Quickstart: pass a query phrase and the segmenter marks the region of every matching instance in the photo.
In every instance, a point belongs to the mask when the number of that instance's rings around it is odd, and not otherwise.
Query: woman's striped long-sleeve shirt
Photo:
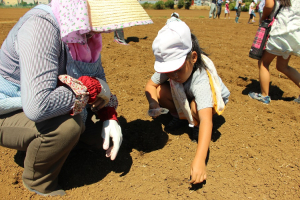
[[[66,74],[66,70],[67,56],[64,44],[61,40],[59,26],[50,14],[40,9],[31,9],[21,18],[9,33],[0,50],[0,75],[6,80],[21,87],[21,97],[22,109],[28,118],[36,122],[44,121],[44,120],[69,113],[74,104],[75,96],[69,88],[61,86],[57,88],[58,75]],[[1,91],[5,91],[5,88],[1,88]]]

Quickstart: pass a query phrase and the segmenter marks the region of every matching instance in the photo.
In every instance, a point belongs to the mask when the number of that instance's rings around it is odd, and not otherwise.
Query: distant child
[[[259,19],[259,24],[261,24],[261,20],[264,6],[265,6],[265,0],[261,0],[259,3],[258,7]]]
[[[270,36],[267,42],[265,50],[262,57],[258,62],[259,72],[259,79],[260,83],[261,93],[250,92],[249,95],[252,98],[262,102],[266,104],[270,103],[271,99],[269,95],[269,89],[270,77],[269,66],[274,59],[277,58],[276,65],[277,70],[283,73],[299,87],[300,87],[300,73],[295,69],[289,66],[289,62],[291,55],[300,56],[300,0],[265,0],[265,6],[263,11],[262,20],[268,19],[272,19],[277,11],[281,5],[282,7],[278,13],[269,33]],[[300,103],[300,96],[293,101]]]
[[[217,16],[219,20],[220,18],[221,12],[222,10],[222,6],[223,0],[217,0]]]
[[[250,18],[249,16],[248,24],[250,24],[250,20],[252,20],[252,22],[256,22],[254,20],[256,15],[255,14],[255,1],[253,0],[252,1],[249,7],[249,12]]]
[[[208,58],[199,45],[197,38],[190,31],[189,27],[183,21],[174,21],[165,25],[159,32],[152,45],[153,52],[155,56],[155,61],[154,68],[156,71],[146,85],[145,90],[146,96],[149,103],[149,110],[163,108],[167,108],[174,119],[164,129],[172,129],[172,126],[177,127],[181,123],[182,119],[187,119],[190,125],[194,126],[193,131],[199,139],[196,154],[191,166],[191,179],[190,183],[195,184],[203,182],[206,178],[206,166],[205,162],[211,138],[213,125],[212,118],[215,113],[221,114],[224,111],[225,105],[228,101],[230,93],[218,75],[212,61]]]
[[[225,14],[225,20],[226,18],[227,13],[228,15],[229,20],[230,18],[230,14],[229,5],[229,1],[227,0],[225,4],[225,12],[224,10]]]
[[[209,14],[209,18],[212,18],[212,15],[214,20],[216,17],[216,6],[217,0],[211,0],[210,10]]]
[[[242,0],[237,0],[237,4],[235,8],[236,8],[236,15],[235,22],[238,23],[240,22],[238,22],[240,15],[240,14],[242,10],[242,3],[243,5]]]

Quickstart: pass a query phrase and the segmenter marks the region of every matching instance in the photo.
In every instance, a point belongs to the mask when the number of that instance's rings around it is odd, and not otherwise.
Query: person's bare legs
[[[261,90],[261,94],[264,96],[268,96],[269,94],[269,87],[270,79],[269,66],[270,64],[276,56],[265,51],[263,54],[262,59],[258,61],[259,73],[259,78]]]
[[[158,85],[157,92],[157,97],[160,105],[165,108],[169,109],[170,113],[174,116],[178,115],[177,114],[177,111],[175,105],[173,101],[173,98],[171,92],[170,85],[169,83],[165,83],[159,86]]]
[[[288,59],[284,59],[283,57],[279,56],[278,55],[277,60],[276,67],[278,71],[282,72],[284,74],[291,80],[299,87],[300,87],[300,73],[295,69],[289,66],[288,63],[290,59],[290,55]]]

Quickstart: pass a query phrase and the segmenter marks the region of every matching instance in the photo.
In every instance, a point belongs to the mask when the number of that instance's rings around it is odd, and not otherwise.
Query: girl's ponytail
[[[206,67],[202,61],[201,58],[201,54],[203,54],[207,56],[207,55],[200,46],[197,38],[194,34],[191,33],[192,45],[192,50],[190,51],[195,51],[197,52],[197,56],[198,58],[195,64],[194,63],[194,68],[197,69],[205,69]],[[191,55],[191,53],[189,53],[188,56],[189,58]]]
[[[291,5],[291,4],[290,0],[279,0],[281,6],[282,5],[284,7],[290,7]]]

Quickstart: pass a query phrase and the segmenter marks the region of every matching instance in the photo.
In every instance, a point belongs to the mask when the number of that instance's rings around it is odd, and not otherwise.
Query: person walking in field
[[[261,24],[262,20],[261,21],[264,5],[265,7],[265,0],[261,0],[259,3],[258,7],[259,19],[259,24]]]
[[[22,180],[24,187],[30,191],[43,196],[61,196],[67,194],[58,184],[58,176],[63,165],[69,154],[79,141],[92,148],[103,148],[106,152],[106,156],[112,160],[116,159],[123,138],[121,128],[118,122],[116,109],[118,105],[117,97],[110,92],[101,62],[102,37],[101,33],[113,31],[125,23],[115,24],[115,19],[127,21],[126,27],[142,24],[152,23],[151,19],[136,0],[112,0],[108,2],[103,0],[71,0],[67,1],[53,0],[47,5],[41,4],[28,11],[14,26],[3,43],[0,50],[0,146],[26,152]],[[98,9],[113,11],[118,14],[110,16]],[[93,114],[99,118],[100,122],[96,124],[91,121]],[[126,12],[126,16],[119,14],[124,12]],[[109,145],[111,137],[113,144]],[[129,8],[133,12],[128,12]]]
[[[228,19],[230,19],[230,14],[229,5],[229,1],[227,0],[225,4],[225,9],[224,14],[225,12],[225,17],[224,17],[226,20],[226,16],[228,13]]]
[[[254,21],[255,17],[255,4],[254,0],[252,0],[252,1],[249,7],[249,17],[248,24],[250,24],[250,20],[252,20],[252,23],[256,22]]]
[[[222,8],[222,6],[223,0],[217,0],[217,15],[218,19],[220,19]]]
[[[209,18],[212,18],[212,15],[214,20],[216,17],[216,6],[217,0],[212,0],[211,3],[210,7]]]
[[[149,103],[149,111],[154,109],[167,108],[174,119],[165,127],[166,131],[175,129],[184,123],[181,122],[188,120],[190,126],[194,126],[193,131],[193,139],[198,140],[198,144],[196,154],[190,168],[191,184],[195,184],[203,182],[207,177],[207,173],[205,161],[210,143],[212,131],[212,118],[214,114],[222,114],[229,99],[230,93],[218,75],[215,67],[213,63],[202,50],[195,35],[191,33],[189,27],[183,22],[179,20],[168,23],[159,31],[157,36],[153,42],[152,47],[155,58],[154,70],[156,71],[146,85],[145,90],[146,97]]]
[[[238,23],[240,22],[238,21],[239,19],[242,8],[242,3],[243,5],[242,0],[237,0],[236,15],[235,22]]]
[[[265,0],[265,6],[263,10],[262,20],[269,19],[273,19],[274,15],[278,10],[280,8],[273,25],[272,25],[269,38],[267,42],[265,50],[262,57],[258,62],[259,72],[259,77],[261,93],[250,92],[249,95],[252,99],[255,99],[264,103],[265,104],[269,104],[271,101],[271,97],[269,96],[269,92],[270,76],[269,67],[274,58],[277,58],[276,65],[276,69],[284,74],[291,80],[300,88],[300,73],[295,69],[289,65],[289,61],[292,55],[300,56],[300,1],[296,0]],[[293,101],[300,103],[300,96]]]

